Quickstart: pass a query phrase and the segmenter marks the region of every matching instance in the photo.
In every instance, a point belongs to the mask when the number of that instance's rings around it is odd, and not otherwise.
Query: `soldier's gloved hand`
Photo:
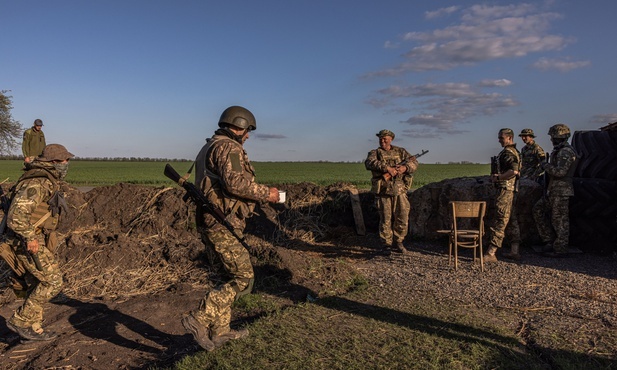
[[[279,201],[280,197],[278,189],[273,187],[274,188],[269,188],[269,193],[268,202],[275,203],[276,203]]]
[[[27,242],[27,249],[30,253],[34,254],[38,253],[39,249],[39,244],[38,239],[34,239]]]

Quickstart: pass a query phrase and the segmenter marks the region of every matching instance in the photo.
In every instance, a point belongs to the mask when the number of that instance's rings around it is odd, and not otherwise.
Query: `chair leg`
[[[483,258],[483,254],[482,243],[480,239],[479,246],[478,250],[479,249],[481,269],[482,273],[484,271]]]
[[[454,247],[454,256],[455,270],[459,269],[458,268],[458,242],[455,238],[453,245],[454,243],[453,249]]]

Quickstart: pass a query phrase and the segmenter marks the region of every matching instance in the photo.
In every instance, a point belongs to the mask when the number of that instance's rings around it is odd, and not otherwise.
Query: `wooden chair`
[[[486,210],[486,202],[482,201],[450,201],[452,222],[449,241],[449,265],[451,264],[452,254],[454,250],[454,259],[455,269],[458,269],[458,247],[464,248],[473,249],[473,260],[475,264],[478,252],[482,271],[484,271],[483,264],[483,259],[482,238],[484,234],[484,218]],[[468,223],[461,230],[459,223],[463,217],[469,219]],[[467,225],[474,225],[473,227]]]

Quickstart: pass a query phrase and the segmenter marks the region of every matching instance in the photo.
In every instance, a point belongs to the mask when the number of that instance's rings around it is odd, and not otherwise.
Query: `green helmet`
[[[63,145],[57,144],[50,144],[44,147],[42,154],[36,159],[43,162],[62,161],[70,159],[75,156],[67,150]]]
[[[561,124],[556,124],[550,127],[548,134],[551,138],[564,139],[568,139],[570,136],[570,130],[568,126],[560,123]]]
[[[254,116],[250,111],[243,107],[239,106],[231,106],[224,110],[224,112],[222,113],[218,123],[219,127],[223,127],[224,124],[230,125],[235,127],[243,129],[247,129],[251,131],[256,130],[256,120]]]

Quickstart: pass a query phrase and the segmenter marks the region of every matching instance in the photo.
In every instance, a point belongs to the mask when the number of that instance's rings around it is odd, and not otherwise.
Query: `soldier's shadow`
[[[103,303],[84,302],[61,295],[52,300],[53,304],[63,305],[75,308],[75,312],[68,319],[69,323],[79,332],[83,335],[95,339],[100,339],[118,346],[155,354],[161,354],[161,349],[156,347],[145,344],[139,341],[130,339],[120,334],[118,329],[123,326],[138,336],[153,342],[163,347],[168,348],[174,344],[182,336],[174,335],[168,333],[162,332],[146,322],[118,311],[110,308]]]

